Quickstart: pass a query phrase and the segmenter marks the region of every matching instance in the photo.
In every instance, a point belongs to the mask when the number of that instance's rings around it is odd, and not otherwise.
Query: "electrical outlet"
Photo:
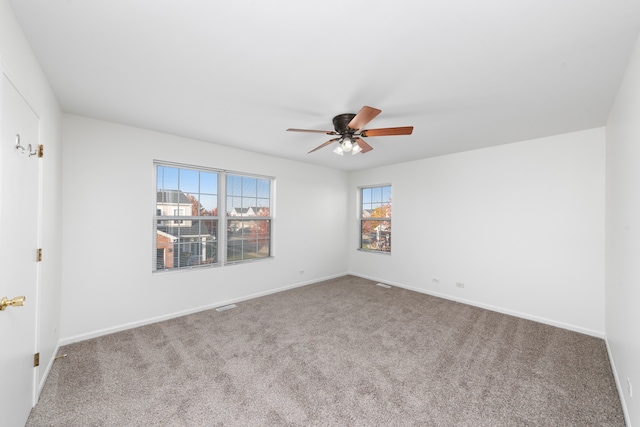
[[[460,288],[464,288],[465,287],[464,283],[460,282],[456,282],[456,287]]]
[[[432,278],[432,282],[435,283],[440,283],[440,280],[437,278]]]
[[[629,397],[632,397],[632,385],[630,379],[631,378],[627,378],[627,389]]]

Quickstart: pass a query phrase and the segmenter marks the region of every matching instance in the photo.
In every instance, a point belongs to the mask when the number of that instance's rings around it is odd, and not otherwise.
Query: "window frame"
[[[153,202],[152,273],[161,273],[183,271],[189,271],[193,269],[211,268],[270,259],[274,257],[274,216],[275,194],[275,177],[249,173],[232,171],[208,167],[157,160],[153,160],[154,191]],[[158,172],[159,166],[202,172],[213,173],[217,175],[216,201],[217,215],[193,216],[193,220],[191,216],[158,215],[158,194],[161,190],[158,186]],[[188,265],[166,268],[158,268],[159,253],[158,244],[158,235],[159,227],[164,222],[177,225],[181,224],[185,221],[216,221],[216,228],[214,238],[216,245],[216,262],[199,265]],[[235,176],[268,180],[269,189],[268,194],[269,216],[260,216],[258,220],[256,216],[245,216],[241,218],[230,216],[227,207],[227,176]],[[256,257],[228,260],[228,238],[227,227],[230,222],[239,219],[247,221],[252,220],[257,221],[266,220],[269,224],[267,239],[267,256]],[[186,242],[178,243],[174,240],[173,245],[186,245],[194,242]],[[179,187],[177,191],[184,192]]]
[[[364,252],[385,254],[390,255],[392,251],[391,237],[392,233],[392,205],[393,187],[390,182],[385,184],[367,185],[357,187],[358,191],[358,232],[358,246],[357,250]],[[389,206],[388,211],[389,216],[379,217],[365,216],[365,201],[364,190],[380,189],[384,195],[384,189],[388,187],[389,196],[387,200],[381,200],[377,202],[369,201],[370,209],[375,204],[379,204],[381,209],[385,206]],[[383,243],[383,246],[376,248],[367,247],[363,237],[364,223],[373,221],[388,222],[388,231],[382,231],[386,236],[376,238],[376,247],[379,241]]]

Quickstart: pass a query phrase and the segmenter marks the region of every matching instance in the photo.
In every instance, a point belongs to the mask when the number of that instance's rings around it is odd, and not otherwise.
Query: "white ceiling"
[[[9,0],[14,11],[65,112],[107,120],[348,171],[362,169],[596,127],[604,125],[640,28],[640,0],[325,0],[321,1],[281,0]],[[383,110],[366,128],[414,125],[414,135],[367,138],[375,150],[363,155],[339,157],[328,147],[308,155],[310,150],[331,138],[324,134],[284,132],[288,127],[332,130],[333,115],[358,112],[364,104]]]

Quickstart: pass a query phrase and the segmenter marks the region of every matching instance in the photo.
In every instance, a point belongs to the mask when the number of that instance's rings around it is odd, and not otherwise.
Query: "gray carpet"
[[[348,276],[240,303],[236,309],[220,312],[212,310],[72,344],[61,349],[69,357],[56,361],[37,406],[32,410],[27,426],[414,426],[625,426],[604,342],[593,337],[398,288],[385,289],[368,280]]]

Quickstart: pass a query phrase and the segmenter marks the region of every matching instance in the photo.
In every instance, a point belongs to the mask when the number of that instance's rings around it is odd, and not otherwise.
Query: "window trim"
[[[276,180],[274,176],[228,170],[203,166],[172,162],[154,159],[152,163],[153,171],[153,214],[152,229],[152,273],[173,273],[198,269],[213,268],[272,259],[275,257],[275,184]],[[159,221],[176,219],[187,220],[185,216],[175,216],[157,215],[157,194],[158,166],[162,166],[201,171],[217,174],[217,202],[218,216],[199,216],[197,220],[217,220],[217,228],[215,237],[217,244],[217,263],[161,269],[157,268],[157,226]],[[269,180],[269,217],[260,217],[260,220],[270,220],[269,235],[269,255],[265,257],[228,261],[227,244],[228,240],[226,231],[228,222],[233,220],[255,218],[253,217],[242,217],[236,218],[227,215],[227,177],[231,175]]]

